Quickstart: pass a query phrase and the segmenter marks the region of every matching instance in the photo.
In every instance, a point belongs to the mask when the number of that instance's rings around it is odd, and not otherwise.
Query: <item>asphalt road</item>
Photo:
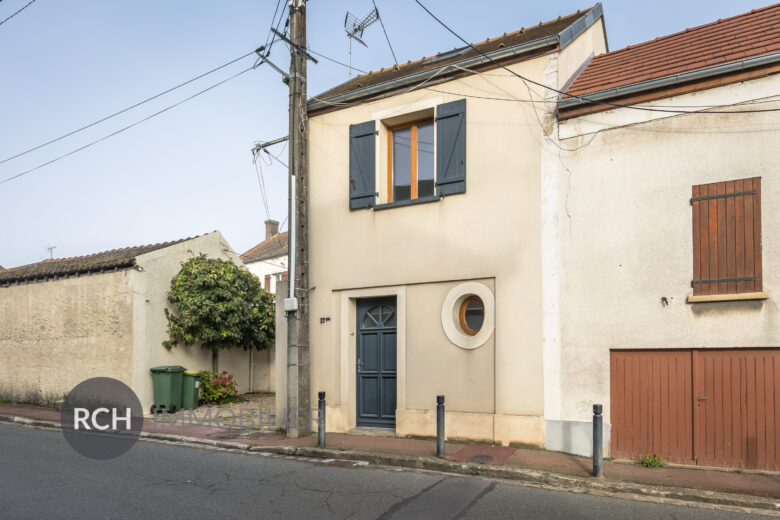
[[[726,512],[534,488],[476,478],[365,466],[344,467],[332,463],[256,455],[144,441],[139,441],[129,452],[112,461],[93,461],[75,453],[58,432],[0,423],[0,517],[8,519],[167,519],[171,518],[219,520],[253,518],[394,518],[424,519],[561,518],[703,519],[760,518]]]

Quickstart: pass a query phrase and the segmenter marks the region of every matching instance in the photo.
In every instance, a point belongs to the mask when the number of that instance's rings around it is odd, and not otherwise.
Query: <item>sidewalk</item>
[[[604,480],[590,477],[591,459],[552,451],[447,442],[445,459],[435,459],[435,439],[427,440],[379,436],[327,433],[327,450],[316,449],[316,434],[298,439],[288,439],[281,433],[234,429],[202,425],[155,423],[147,418],[143,436],[174,441],[204,443],[229,448],[332,459],[363,460],[374,463],[522,480],[543,485],[570,486],[623,494],[627,493],[766,509],[780,512],[780,472],[753,472],[685,467],[647,468],[628,462],[604,461]],[[44,426],[59,426],[59,412],[53,409],[18,405],[0,405],[0,419],[8,422],[17,417],[39,422]]]

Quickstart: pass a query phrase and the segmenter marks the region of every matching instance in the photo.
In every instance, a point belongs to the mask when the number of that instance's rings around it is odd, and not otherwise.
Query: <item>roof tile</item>
[[[428,70],[476,56],[477,52],[467,46],[460,48],[456,48],[423,58],[359,75],[323,93],[317,95],[315,99],[327,99],[335,96]],[[473,44],[482,53],[487,53],[505,47],[509,47],[555,35],[561,32],[588,13],[592,8],[580,11],[529,27],[527,27]]]
[[[266,240],[260,243],[241,255],[241,258],[244,263],[249,263],[286,255],[288,254],[288,232],[283,232],[277,234]]]
[[[135,261],[138,256],[176,244],[197,237],[189,237],[183,239],[162,243],[122,248],[78,257],[48,259],[36,263],[0,270],[0,286],[18,282],[75,275],[136,266]]]
[[[589,65],[566,93],[570,95],[585,95],[604,90],[732,62],[780,51],[780,3],[746,13],[675,33],[594,57]]]

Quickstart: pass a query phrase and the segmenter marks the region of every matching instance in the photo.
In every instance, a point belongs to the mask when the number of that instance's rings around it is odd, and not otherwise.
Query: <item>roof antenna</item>
[[[48,246],[47,248],[50,254],[50,259],[53,259],[53,250],[58,246],[54,245],[56,246]]]
[[[347,11],[344,24],[345,31],[348,37],[349,45],[349,77],[352,78],[352,41],[353,39],[367,48],[366,44],[361,38],[365,29],[379,20],[379,14],[376,6],[370,13],[361,20]]]

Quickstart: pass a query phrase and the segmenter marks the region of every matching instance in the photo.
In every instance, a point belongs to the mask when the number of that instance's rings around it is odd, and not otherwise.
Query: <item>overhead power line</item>
[[[375,0],[371,0],[377,13],[378,18],[392,55],[394,60],[395,64],[398,65],[398,61],[388,35],[382,19],[379,15]]]
[[[313,54],[323,58],[327,60],[340,65],[346,68],[350,68],[350,66],[347,64],[313,50],[309,47],[307,47],[307,51]],[[368,72],[358,68],[353,65],[351,68],[352,69],[364,74]]]
[[[112,114],[55,138],[12,156],[0,160],[0,164],[2,164],[64,139],[82,131],[88,129],[158,98],[207,76],[254,54],[257,51],[252,51],[212,69],[193,78],[177,85],[116,112]]]
[[[249,67],[184,99],[131,124],[100,138],[78,148],[39,165],[2,180],[0,184],[2,184],[21,177],[83,150],[108,139],[170,110],[209,91],[230,81],[254,69],[254,67]]]
[[[21,8],[0,22],[0,26],[6,22],[14,17],[20,13],[28,7],[33,3],[35,2],[35,0],[31,0],[25,5]]]
[[[429,10],[420,0],[414,0],[418,5],[439,24],[474,51],[494,64],[520,79],[524,82],[530,83],[559,94],[591,103],[606,106],[617,108],[624,108],[652,112],[657,112],[679,114],[693,113],[700,114],[728,114],[749,113],[772,112],[780,111],[780,108],[736,111],[715,111],[711,110],[699,111],[692,111],[654,108],[628,104],[614,103],[590,98],[584,95],[572,95],[557,89],[523,76],[507,67],[481,51],[475,46],[463,38]]]

